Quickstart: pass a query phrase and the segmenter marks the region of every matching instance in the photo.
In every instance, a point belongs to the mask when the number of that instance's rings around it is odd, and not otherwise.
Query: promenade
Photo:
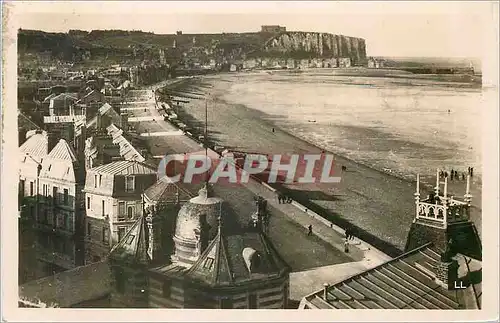
[[[292,204],[279,204],[275,192],[253,180],[237,189],[220,185],[214,187],[216,194],[223,198],[238,212],[250,212],[253,208],[253,196],[259,195],[267,199],[271,215],[270,220],[270,238],[294,271],[301,271],[318,267],[349,262],[363,262],[363,266],[371,267],[389,259],[389,257],[360,241],[356,239],[350,242],[349,253],[344,253],[344,234],[307,213]],[[133,117],[154,117],[154,120],[132,123],[139,134],[151,133],[160,128],[171,133],[179,130],[171,124],[163,120],[157,108],[153,94],[150,90],[137,90],[131,92],[132,100],[125,106]],[[167,153],[179,153],[200,151],[202,148],[199,143],[187,136],[151,136],[143,136],[154,156],[162,156]],[[149,100],[148,109],[133,109],[135,100],[143,102]],[[313,236],[307,236],[307,228],[311,224],[313,228]]]

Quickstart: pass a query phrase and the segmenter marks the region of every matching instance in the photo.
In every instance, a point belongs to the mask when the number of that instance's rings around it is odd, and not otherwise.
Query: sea
[[[337,75],[323,71],[299,73],[281,72],[262,72],[231,78],[231,85],[222,97],[225,101],[241,104],[264,113],[275,124],[288,132],[317,146],[379,170],[398,176],[414,180],[416,174],[435,174],[437,169],[448,171],[452,169],[467,173],[468,167],[473,167],[476,181],[480,179],[481,171],[481,128],[483,112],[481,88],[472,84],[429,79],[409,76],[399,77],[384,76],[370,77],[359,75]]]

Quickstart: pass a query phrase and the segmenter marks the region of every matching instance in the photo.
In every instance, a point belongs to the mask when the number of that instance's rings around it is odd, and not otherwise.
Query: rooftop
[[[441,256],[432,249],[432,244],[430,243],[413,250],[372,269],[363,272],[333,285],[327,287],[327,301],[324,297],[324,289],[304,297],[308,308],[331,309],[461,309],[470,308],[467,304],[471,294],[471,289],[449,290],[442,287],[435,280],[435,267]]]
[[[146,228],[145,217],[141,216],[134,224],[118,244],[111,250],[110,255],[113,259],[129,260],[137,263],[148,264],[150,259],[147,253]]]
[[[126,161],[118,161],[96,167],[91,169],[90,171],[98,173],[104,173],[114,175],[137,175],[152,174],[156,174],[156,169],[148,165],[138,162],[124,160]]]
[[[60,139],[56,146],[52,149],[48,155],[49,158],[68,161],[73,162],[73,163],[78,161],[72,148],[64,139]]]
[[[179,201],[187,201],[191,199],[195,194],[191,193],[195,189],[191,187],[196,185],[194,184],[188,184],[180,182],[176,184],[167,178],[162,178],[154,184],[145,190],[144,194],[146,201],[156,202],[171,203],[176,201],[176,193],[179,193]]]
[[[36,302],[38,299],[47,304],[55,304],[59,307],[69,307],[86,301],[100,298],[110,294],[112,282],[111,272],[107,261],[103,261],[79,267],[37,280],[29,282],[23,285],[19,286],[19,297],[31,301]]]
[[[288,266],[273,247],[271,243],[264,234],[257,232],[247,232],[240,234],[226,236],[220,230],[215,239],[214,239],[200,258],[190,269],[185,275],[190,278],[210,286],[224,286],[277,277],[290,270]],[[244,250],[252,251],[247,255]]]
[[[34,157],[38,157],[43,158],[48,154],[48,138],[46,132],[37,133],[28,138],[20,147],[20,152],[23,156],[27,154]]]
[[[116,125],[112,124],[107,127],[108,134],[112,136],[113,140],[113,143],[119,145],[120,149],[120,154],[124,159],[133,161],[144,162],[145,160],[144,156],[141,155],[134,146],[134,144],[139,144],[139,143],[130,136],[128,136],[124,133],[122,129],[118,128]],[[135,143],[131,142],[135,141]]]

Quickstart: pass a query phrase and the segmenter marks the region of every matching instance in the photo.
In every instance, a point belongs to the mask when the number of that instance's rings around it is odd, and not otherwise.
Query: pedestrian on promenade
[[[347,253],[349,252],[349,244],[348,239],[345,239],[344,242],[344,252]]]
[[[462,180],[465,180],[465,173],[462,173]]]
[[[459,180],[459,176],[458,171],[455,170],[455,177],[458,181]]]
[[[272,129],[273,134],[275,131],[274,126]]]
[[[471,167],[470,176],[473,177],[473,167]]]
[[[350,234],[350,230],[349,229],[345,229],[345,238],[348,239],[349,239]]]
[[[306,235],[311,236],[312,234],[312,225],[309,225],[308,228],[308,234]]]
[[[349,231],[349,240],[354,240],[355,237],[353,233],[355,232],[353,231],[355,230],[351,229]]]

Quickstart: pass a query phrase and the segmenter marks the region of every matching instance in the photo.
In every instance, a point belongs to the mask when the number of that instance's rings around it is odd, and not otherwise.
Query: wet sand
[[[291,190],[291,194],[313,202],[315,206],[326,210],[331,221],[345,226],[352,224],[359,228],[362,233],[386,243],[385,249],[393,247],[403,251],[407,234],[415,215],[415,204],[414,199],[415,183],[360,164],[335,154],[335,169],[342,178],[341,184],[330,184],[320,183],[314,184],[288,185],[286,188]],[[291,135],[280,128],[273,116],[250,109],[242,105],[224,101],[221,97],[231,84],[222,76],[211,76],[203,78],[203,87],[196,86],[197,82],[193,81],[196,91],[205,93],[208,98],[208,130],[210,139],[218,145],[233,149],[270,154],[291,153],[319,153],[323,150],[314,145]],[[202,134],[205,115],[205,100],[190,100],[188,104],[183,104],[177,109],[180,119],[194,130]],[[474,188],[472,193],[476,199],[470,215],[481,232],[480,209],[480,190]],[[463,195],[465,190],[465,181],[454,182],[449,184],[449,191],[459,197]],[[423,198],[432,187],[421,184],[421,194]],[[429,183],[434,183],[433,174],[421,177]],[[343,172],[339,169],[341,165],[346,166],[348,170]]]

